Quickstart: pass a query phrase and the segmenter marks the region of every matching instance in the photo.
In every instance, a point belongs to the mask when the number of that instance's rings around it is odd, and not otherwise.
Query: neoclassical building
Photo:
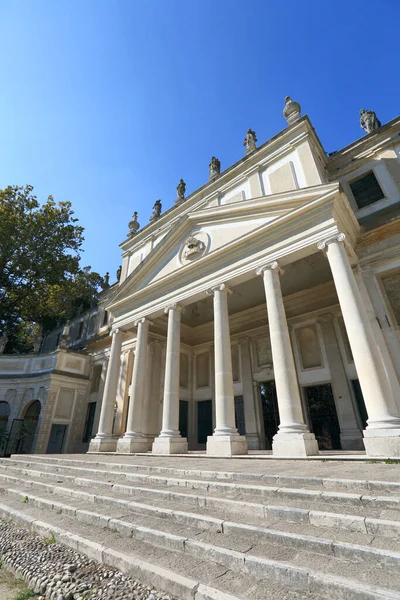
[[[245,157],[222,172],[218,158],[211,158],[209,182],[185,198],[185,185],[181,180],[175,205],[163,214],[156,202],[151,222],[140,230],[135,212],[127,239],[121,245],[123,260],[121,278],[106,309],[111,317],[111,346],[88,345],[95,365],[101,353],[107,358],[101,407],[90,452],[175,454],[199,449],[220,457],[247,453],[249,449],[271,449],[277,457],[316,455],[319,450],[365,450],[369,456],[400,456],[400,215],[400,117],[382,126],[372,111],[360,111],[365,136],[328,157],[307,116],[300,116],[300,106],[287,97],[284,113],[288,126],[271,139],[257,147],[255,133],[249,129],[245,141]]]

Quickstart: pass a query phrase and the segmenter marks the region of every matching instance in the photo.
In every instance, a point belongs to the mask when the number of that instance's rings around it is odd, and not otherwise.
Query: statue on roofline
[[[182,201],[185,199],[186,184],[183,179],[180,179],[180,181],[176,189],[177,189],[178,196],[177,200]]]
[[[159,219],[161,215],[162,207],[161,200],[156,200],[156,201],[153,207],[153,212],[151,217],[150,218],[150,222],[153,222]]]
[[[138,213],[135,211],[133,215],[131,220],[128,225],[129,228],[128,237],[132,237],[140,228],[140,225],[138,221]]]
[[[244,145],[246,149],[246,155],[256,149],[256,145],[257,139],[255,131],[251,129],[248,129],[246,136],[244,140]]]
[[[219,159],[213,156],[209,165],[209,179],[213,179],[220,175],[221,165]]]
[[[375,112],[370,110],[360,109],[360,125],[363,130],[368,134],[381,127],[381,123],[377,117]]]

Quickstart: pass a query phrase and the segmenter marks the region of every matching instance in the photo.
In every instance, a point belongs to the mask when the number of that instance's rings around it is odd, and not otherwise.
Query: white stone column
[[[137,335],[135,357],[130,394],[130,402],[129,406],[126,432],[123,437],[118,440],[117,449],[117,453],[123,453],[146,452],[148,448],[148,443],[142,432],[142,421],[144,397],[145,392],[144,387],[146,372],[147,349],[148,343],[148,332],[150,323],[147,319],[143,318],[135,323],[137,330]]]
[[[117,440],[112,434],[112,428],[114,411],[121,357],[121,351],[123,336],[123,331],[116,329],[112,331],[112,339],[110,355],[105,384],[98,429],[96,436],[90,443],[89,448],[89,452],[113,452],[116,450]]]
[[[308,431],[304,420],[296,371],[281,289],[280,280],[281,270],[276,261],[260,269],[257,273],[263,276],[265,290],[273,364],[274,373],[280,419],[279,429],[273,440],[273,454],[277,456],[290,457],[313,455],[318,454],[318,445],[314,435]]]
[[[154,454],[176,454],[187,453],[188,449],[187,439],[182,437],[179,430],[179,412],[180,390],[180,331],[182,306],[174,304],[165,310],[168,315],[168,323],[165,376],[163,407],[163,415],[162,430],[159,435],[154,441],[152,449]]]
[[[325,251],[330,265],[345,325],[366,407],[368,414],[368,424],[364,434],[364,445],[369,456],[400,456],[400,420],[396,405],[391,392],[391,388],[377,346],[360,291],[358,287],[343,243],[345,239],[345,234],[339,234],[334,237],[319,243],[318,248]]]
[[[214,304],[214,343],[215,365],[215,407],[216,425],[213,436],[209,436],[207,440],[207,455],[230,456],[240,454],[247,454],[247,442],[245,436],[240,436],[236,428],[235,419],[234,393],[232,368],[231,347],[229,327],[228,298],[231,290],[224,284],[212,288],[209,292],[213,294]]]

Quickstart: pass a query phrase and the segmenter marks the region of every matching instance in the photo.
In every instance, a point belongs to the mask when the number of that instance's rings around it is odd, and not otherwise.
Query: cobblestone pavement
[[[33,597],[39,600],[83,600],[87,598],[91,600],[173,600],[171,596],[163,594],[128,577],[120,571],[105,566],[57,543],[51,538],[44,539],[6,521],[0,521],[0,555],[4,566],[3,583],[0,577],[0,588],[1,600],[14,600],[18,595],[13,585],[20,578],[37,593]],[[6,574],[8,568],[12,570],[17,579],[8,578]],[[1,584],[5,588],[3,593]]]

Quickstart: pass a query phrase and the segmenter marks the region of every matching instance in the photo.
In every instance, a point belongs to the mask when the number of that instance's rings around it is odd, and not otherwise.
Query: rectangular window
[[[90,393],[98,392],[100,384],[102,368],[102,365],[97,365],[95,366],[94,366],[92,374],[91,383]]]
[[[352,193],[359,209],[360,209],[384,198],[384,194],[373,172],[372,171],[349,183]]]
[[[399,272],[386,275],[382,277],[382,283],[391,307],[397,326],[400,326],[400,272]]]
[[[88,403],[86,419],[85,424],[84,433],[82,441],[84,443],[88,443],[92,436],[92,432],[95,413],[96,407],[96,401]]]
[[[108,323],[108,312],[106,309],[103,314],[102,325],[102,327],[106,326]]]
[[[84,325],[84,321],[81,321],[79,324],[78,334],[76,339],[79,340],[82,338]]]

